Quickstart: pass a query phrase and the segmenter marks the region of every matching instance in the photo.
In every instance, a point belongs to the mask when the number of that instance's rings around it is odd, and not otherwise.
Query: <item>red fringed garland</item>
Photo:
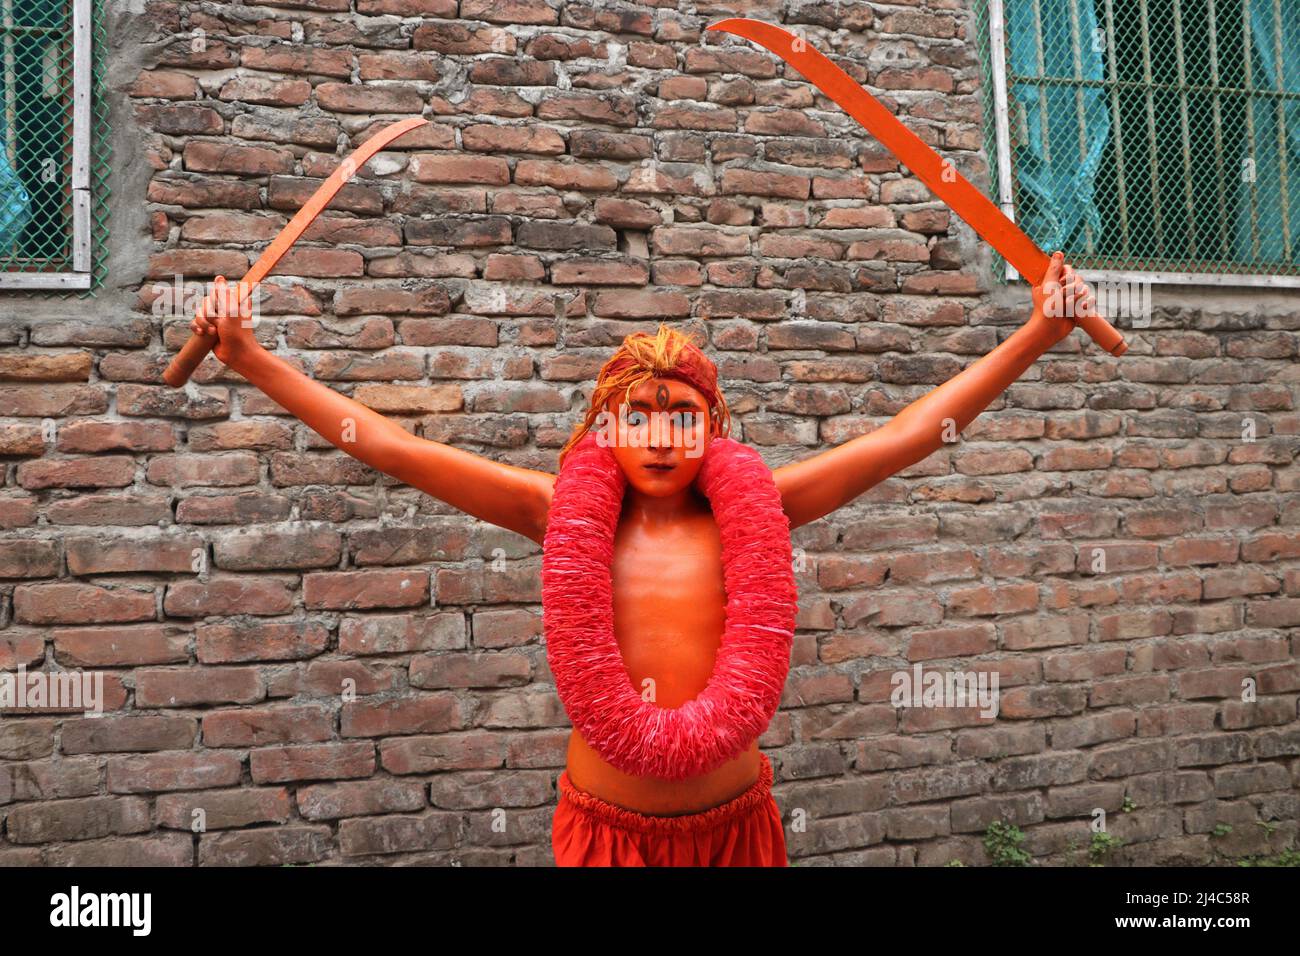
[[[723,436],[710,442],[697,481],[709,501],[720,530],[727,601],[725,629],[710,680],[699,696],[674,710],[643,701],[631,682],[613,632],[612,555],[626,480],[611,451],[589,433],[567,455],[554,488],[544,543],[542,567],[543,619],[549,664],[568,715],[585,740],[610,764],[629,774],[678,780],[708,772],[738,755],[766,729],[779,704],[789,668],[797,601],[788,522],[770,471],[756,451]]]

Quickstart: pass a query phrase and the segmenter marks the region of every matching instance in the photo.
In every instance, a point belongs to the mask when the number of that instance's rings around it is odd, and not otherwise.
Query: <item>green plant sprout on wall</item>
[[[1090,866],[1101,866],[1113,851],[1124,845],[1125,841],[1112,835],[1107,832],[1094,832],[1091,839],[1089,848]]]
[[[1031,855],[1020,847],[1026,836],[1017,826],[1001,821],[995,821],[988,826],[983,842],[986,852],[994,866],[1028,866],[1031,862]]]

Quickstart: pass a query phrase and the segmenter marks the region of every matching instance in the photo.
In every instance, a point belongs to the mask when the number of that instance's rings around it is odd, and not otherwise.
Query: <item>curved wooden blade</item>
[[[345,158],[280,232],[238,283],[238,304],[242,304],[256,286],[273,270],[280,260],[326,207],[356,171],[378,152],[402,135],[428,122],[423,117],[410,117],[387,126],[371,137]],[[163,374],[164,381],[175,387],[182,387],[216,343],[216,336],[201,336],[192,334],[184,347],[174,358]],[[206,300],[199,309],[207,309],[210,305]]]
[[[729,18],[707,26],[708,30],[727,32],[759,44],[798,70],[801,74],[865,128],[902,163],[1034,285],[1042,283],[1050,258],[1010,219],[948,161],[944,159],[844,71],[805,40],[776,25],[747,18]],[[1117,356],[1128,348],[1121,335],[1100,316],[1079,317],[1078,324],[1105,350]]]

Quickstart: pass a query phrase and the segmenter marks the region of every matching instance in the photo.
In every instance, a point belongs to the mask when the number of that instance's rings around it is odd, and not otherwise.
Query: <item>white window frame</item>
[[[91,288],[90,156],[92,68],[92,0],[71,0],[73,27],[73,139],[71,189],[72,211],[72,272],[42,272],[0,271],[0,290],[87,290]]]
[[[999,206],[1014,223],[1015,213],[1010,142],[1008,85],[1006,71],[1005,0],[989,0],[989,39],[995,103],[995,131],[999,188]],[[1088,282],[1145,283],[1171,285],[1202,285],[1236,287],[1300,288],[1300,275],[1284,275],[1126,270],[1081,269],[1077,272]],[[1026,281],[1010,263],[1005,263],[1005,278],[1010,281]]]

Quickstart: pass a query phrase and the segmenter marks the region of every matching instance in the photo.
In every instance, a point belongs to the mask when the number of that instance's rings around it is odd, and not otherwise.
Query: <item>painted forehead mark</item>
[[[660,383],[656,390],[656,402],[661,410],[667,406],[669,395],[666,385]]]

